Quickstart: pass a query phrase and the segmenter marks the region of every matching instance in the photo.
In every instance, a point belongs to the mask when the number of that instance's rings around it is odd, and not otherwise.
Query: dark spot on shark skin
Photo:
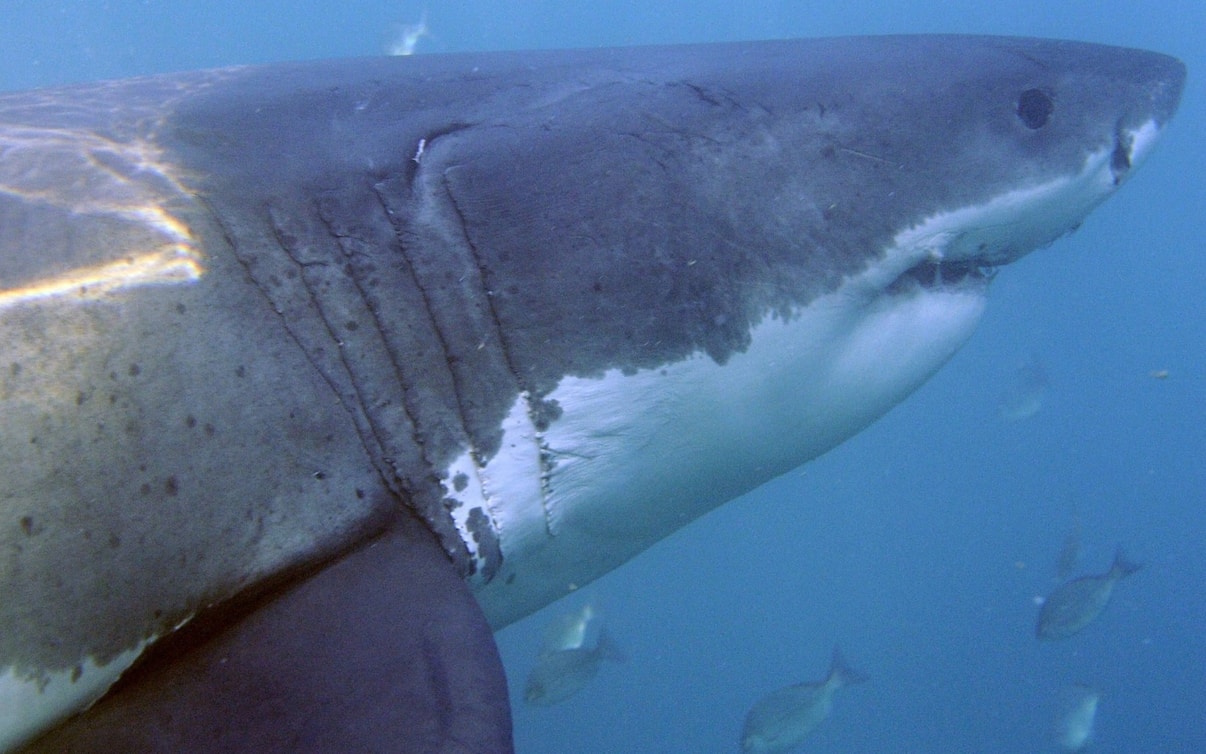
[[[468,487],[468,476],[462,472],[455,474],[452,481],[455,492],[462,492]]]
[[[178,481],[175,475],[170,475],[165,482],[165,493],[170,497],[175,497],[179,491],[179,486]]]
[[[246,375],[246,369],[244,365],[239,365],[235,371],[235,375],[240,378],[244,378]]]
[[[191,415],[188,415],[185,420],[185,425],[191,429],[196,427],[197,421],[195,417]]]
[[[477,545],[477,560],[480,565],[482,577],[488,581],[494,577],[502,563],[502,556],[501,547],[496,534],[487,516],[481,507],[475,507],[469,513],[466,526]]]
[[[23,533],[27,536],[34,536],[40,533],[43,529],[43,527],[35,523],[32,517],[27,515],[20,518],[20,526]]]
[[[12,377],[16,377],[20,375],[22,371],[22,365],[18,362],[13,362],[10,366],[10,373]]]
[[[131,377],[137,377],[141,372],[141,367],[136,363],[129,366],[128,372]]]
[[[563,412],[562,408],[555,399],[541,399],[532,403],[531,408],[531,412],[533,424],[538,431],[547,431],[550,425],[555,421],[560,418]]]
[[[216,430],[213,424],[207,423],[202,427],[205,435],[210,437],[215,436]]]
[[[73,683],[77,682],[82,675],[82,666],[78,664],[73,667],[71,675],[71,682]]]

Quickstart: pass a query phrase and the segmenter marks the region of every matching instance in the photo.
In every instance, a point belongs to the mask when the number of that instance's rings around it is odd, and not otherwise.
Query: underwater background
[[[626,565],[497,636],[510,675],[519,754],[579,752],[736,752],[744,713],[765,691],[824,677],[834,644],[870,681],[838,691],[834,710],[800,752],[1024,753],[1058,751],[1055,728],[1061,698],[1077,684],[1100,692],[1092,753],[1206,752],[1206,233],[1206,4],[1191,0],[958,3],[825,0],[562,2],[551,0],[388,2],[376,0],[0,2],[0,90],[241,63],[379,54],[410,24],[428,24],[415,53],[915,32],[991,33],[1058,37],[1149,48],[1179,56],[1191,71],[1180,113],[1149,160],[1077,233],[1002,270],[993,283],[989,308],[975,337],[935,378],[879,422],[834,451],[713,512]],[[596,607],[627,659],[608,663],[578,695],[552,707],[524,705],[523,686],[549,622],[588,603]],[[1034,635],[1039,600],[1057,586],[1061,553],[1076,575],[1105,573],[1119,544],[1144,568],[1118,585],[1112,602],[1096,622],[1071,639],[1039,643]]]

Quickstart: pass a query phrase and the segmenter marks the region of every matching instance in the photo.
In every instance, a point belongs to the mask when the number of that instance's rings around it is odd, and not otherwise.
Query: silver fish
[[[840,688],[867,680],[866,676],[850,668],[844,661],[839,651],[835,648],[829,672],[823,681],[792,685],[770,692],[757,701],[747,714],[741,738],[742,751],[751,754],[770,754],[789,751],[802,743],[831,712],[833,695]]]
[[[1116,583],[1138,570],[1142,566],[1128,561],[1120,545],[1117,551],[1111,568],[1104,574],[1081,577],[1060,585],[1043,603],[1036,626],[1036,637],[1043,640],[1066,638],[1076,634],[1097,618],[1109,602]]]
[[[1101,694],[1094,688],[1083,685],[1075,685],[1065,691],[1062,695],[1059,715],[1056,726],[1056,741],[1062,750],[1070,752],[1083,751],[1092,739],[1095,719]]]
[[[1019,366],[1008,386],[1001,394],[998,405],[998,413],[1007,422],[1017,422],[1031,417],[1038,413],[1042,406],[1049,384],[1047,373],[1043,364],[1036,355],[1032,354],[1025,363]]]
[[[602,619],[589,603],[581,611],[569,614],[554,622],[546,632],[545,641],[542,651],[526,682],[524,694],[524,701],[533,706],[550,706],[569,698],[586,686],[595,676],[604,660],[622,662],[626,656],[603,627],[599,629],[593,646],[588,645],[587,638],[594,625]]]

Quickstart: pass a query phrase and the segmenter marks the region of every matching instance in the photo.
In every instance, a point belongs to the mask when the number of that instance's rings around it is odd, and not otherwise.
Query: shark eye
[[[1049,95],[1038,89],[1028,89],[1021,93],[1017,107],[1017,114],[1027,128],[1034,130],[1041,128],[1047,123],[1054,109],[1054,103]]]

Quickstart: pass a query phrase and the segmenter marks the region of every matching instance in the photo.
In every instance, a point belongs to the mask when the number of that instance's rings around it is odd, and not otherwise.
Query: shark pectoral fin
[[[180,645],[166,647],[121,680],[100,702],[33,743],[28,752],[326,752],[339,751],[479,753],[512,752],[510,709],[503,669],[487,622],[468,588],[425,527],[409,516],[378,539],[257,603],[233,624],[213,631],[213,619],[198,619],[200,637],[187,635],[192,626],[183,629]]]

